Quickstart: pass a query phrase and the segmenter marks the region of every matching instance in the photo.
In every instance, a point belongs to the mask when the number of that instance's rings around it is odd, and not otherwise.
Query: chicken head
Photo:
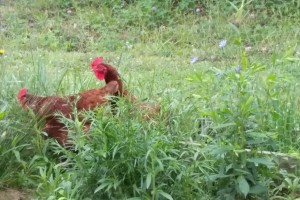
[[[103,60],[103,57],[98,57],[94,59],[91,64],[91,67],[94,72],[96,77],[100,80],[104,80],[105,78],[105,76],[107,72],[107,68],[105,66],[101,65]]]
[[[19,103],[23,106],[24,109],[26,106],[24,102],[24,98],[26,97],[27,93],[27,89],[26,88],[22,88],[19,92],[18,95],[18,99]]]

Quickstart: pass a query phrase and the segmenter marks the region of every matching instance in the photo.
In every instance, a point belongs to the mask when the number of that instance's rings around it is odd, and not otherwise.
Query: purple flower
[[[227,40],[226,39],[222,39],[219,43],[219,47],[222,48],[224,48],[227,44]]]
[[[199,61],[199,58],[195,56],[193,56],[190,61],[191,64],[194,64]]]
[[[241,65],[238,65],[235,69],[236,74],[237,73],[241,71],[242,69]]]

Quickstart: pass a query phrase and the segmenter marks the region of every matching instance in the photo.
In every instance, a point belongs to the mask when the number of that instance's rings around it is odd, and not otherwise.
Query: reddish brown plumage
[[[114,95],[118,90],[118,84],[115,80],[106,85],[102,88],[98,89],[94,89],[82,92],[76,95],[68,96],[37,96],[25,93],[21,90],[18,96],[20,104],[25,108],[29,108],[40,118],[45,118],[45,125],[43,129],[48,135],[48,136],[56,139],[60,144],[65,145],[67,142],[68,137],[68,133],[64,126],[55,115],[56,113],[60,113],[66,117],[72,118],[72,108],[75,107],[78,111],[87,110],[92,110],[99,106],[105,106],[108,102],[108,96]],[[89,129],[89,122],[85,122],[85,129]],[[22,93],[24,95],[19,95]]]
[[[111,81],[115,81],[118,83],[119,87],[118,94],[117,92],[116,96],[125,97],[127,97],[134,106],[134,109],[138,111],[142,111],[142,116],[144,120],[148,120],[156,115],[160,112],[160,106],[156,104],[152,104],[144,102],[138,102],[135,96],[129,93],[127,89],[125,89],[122,83],[122,81],[118,72],[114,67],[109,64],[101,62],[103,61],[103,57],[98,57],[93,60],[91,64],[92,70],[94,71],[95,75],[98,79],[103,78],[107,84],[111,82]],[[97,74],[100,72],[102,74]],[[104,77],[103,75],[104,72]]]
[[[91,66],[92,70],[94,71],[95,75],[98,79],[105,78],[104,79],[106,83],[107,84],[112,81],[116,81],[118,83],[119,89],[117,93],[114,95],[118,96],[123,97],[128,97],[131,102],[133,102],[136,100],[135,96],[129,93],[127,89],[125,89],[122,83],[122,81],[118,72],[117,69],[109,64],[103,62],[102,63],[103,59],[102,57],[97,57],[92,61]],[[103,76],[104,73],[104,77]]]
[[[127,97],[137,110],[143,110],[143,119],[148,119],[160,112],[160,106],[145,103],[137,102],[136,97],[129,93],[127,89],[124,88],[118,71],[111,65],[102,62],[103,58],[98,56],[91,64],[92,69],[94,72],[96,77],[100,80],[105,80],[106,84],[103,88],[89,90],[76,95],[61,97],[63,96],[46,96],[46,97],[27,94],[27,89],[25,88],[21,89],[18,95],[18,100],[24,109],[28,107],[40,118],[45,118],[45,125],[43,129],[48,135],[48,136],[56,139],[61,144],[66,146],[68,138],[68,133],[64,126],[55,115],[56,113],[60,113],[66,117],[72,118],[72,108],[75,107],[78,111],[87,110],[92,110],[99,106],[105,105],[108,101],[107,96],[112,96]],[[85,131],[89,130],[90,122],[85,122],[84,127]],[[114,112],[117,104],[113,104],[113,110]]]
[[[107,68],[107,72],[105,78],[106,85],[112,81],[117,81],[118,83],[119,89],[117,95],[117,96],[128,97],[131,101],[132,102],[136,101],[136,97],[128,92],[128,90],[123,87],[122,81],[118,72],[114,67],[106,63],[101,64]]]

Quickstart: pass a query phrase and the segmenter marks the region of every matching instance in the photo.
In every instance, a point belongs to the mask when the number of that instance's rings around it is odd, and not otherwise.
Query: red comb
[[[91,66],[93,68],[97,66],[102,63],[103,59],[103,57],[98,57],[96,58],[92,61]]]
[[[18,96],[18,100],[22,100],[22,99],[27,93],[27,89],[25,88],[23,88],[19,91]]]

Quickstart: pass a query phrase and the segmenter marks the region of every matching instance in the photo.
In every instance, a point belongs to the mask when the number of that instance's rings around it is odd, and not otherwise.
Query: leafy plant
[[[298,181],[299,121],[299,52],[298,37],[299,1],[285,1],[214,1],[170,0],[166,1],[104,0],[73,1],[67,0],[49,1],[35,0],[31,1],[17,0],[13,1],[2,1],[0,7],[0,49],[6,50],[0,56],[0,186],[34,190],[36,198],[63,199],[215,199],[266,199],[270,198],[295,199],[299,193]],[[40,123],[28,110],[23,110],[16,100],[16,93],[23,87],[27,87],[31,93],[42,95],[66,95],[101,86],[105,84],[95,80],[89,69],[90,59],[97,56],[104,56],[105,60],[117,67],[126,86],[140,100],[159,102],[162,108],[160,117],[146,122],[141,119],[142,113],[124,101],[119,100],[119,114],[112,117],[107,109],[83,113],[84,120],[91,120],[93,126],[86,136],[82,130],[82,120],[61,118],[73,139],[74,149],[66,150],[51,140],[42,138]],[[240,24],[232,23],[232,18],[242,20]]]

